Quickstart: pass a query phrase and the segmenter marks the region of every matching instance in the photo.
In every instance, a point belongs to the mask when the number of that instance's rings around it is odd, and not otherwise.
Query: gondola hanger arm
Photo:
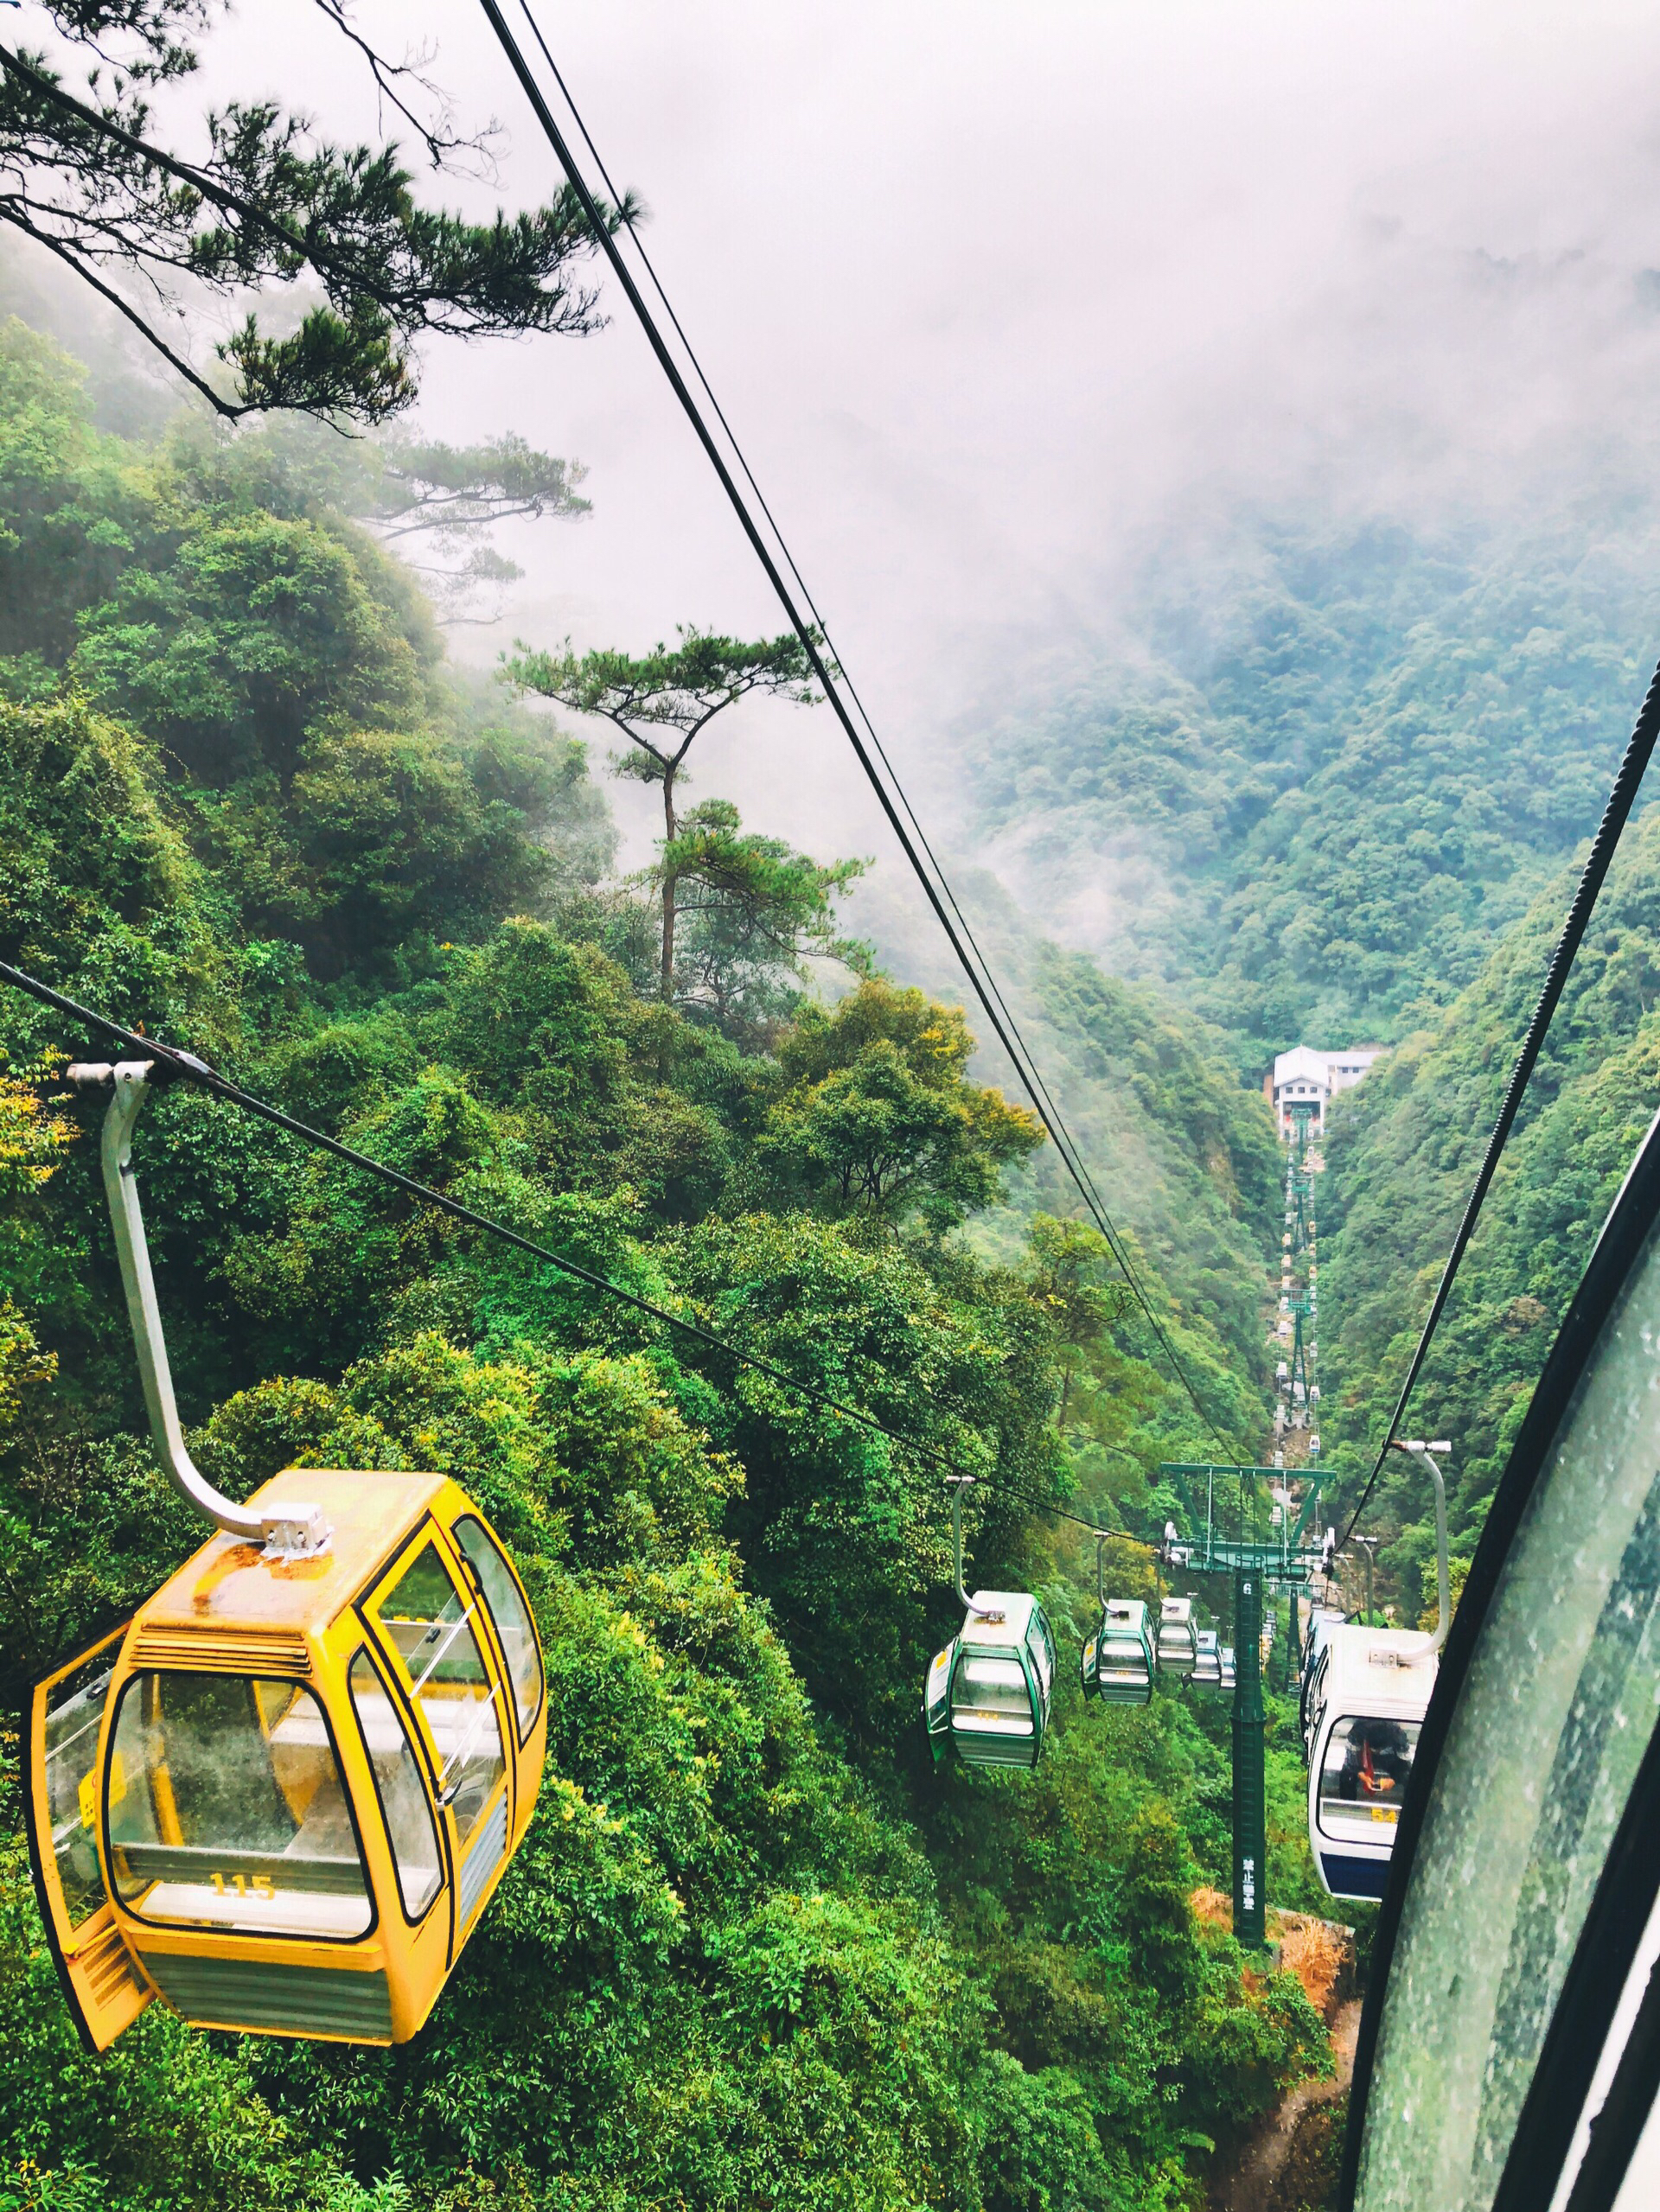
[[[1425,1647],[1425,1655],[1439,1654],[1446,1639],[1451,1621],[1449,1559],[1444,1479],[1438,1456],[1450,1453],[1450,1441],[1394,1440],[1394,1446],[1418,1461],[1430,1473],[1434,1490],[1436,1514],[1438,1587],[1438,1626]]]
[[[314,1556],[326,1550],[331,1533],[319,1507],[286,1501],[279,1509],[263,1513],[235,1503],[216,1490],[193,1463],[184,1446],[131,1154],[132,1134],[153,1074],[166,1061],[128,1061],[117,1063],[77,1063],[67,1069],[67,1081],[80,1090],[110,1092],[101,1140],[101,1170],[156,1458],[176,1489],[223,1532],[263,1546],[270,1558],[297,1559]]]
[[[977,1478],[964,1473],[947,1477],[952,1494],[952,1518],[956,1596],[967,1616],[993,1622],[1005,1618],[1002,1610],[978,1607],[967,1592],[964,1581],[961,1526],[961,1499],[964,1489],[972,1485]]]

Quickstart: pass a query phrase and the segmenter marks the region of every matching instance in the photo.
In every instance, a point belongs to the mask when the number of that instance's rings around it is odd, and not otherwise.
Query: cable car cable
[[[153,1060],[178,1076],[469,1226],[482,1230],[622,1304],[674,1328],[783,1385],[802,1397],[954,1474],[964,1472],[959,1463],[935,1448],[894,1431],[876,1418],[792,1374],[764,1355],[745,1350],[699,1323],[678,1315],[444,1193],[299,1120],[243,1088],[191,1053],[137,1033],[75,1002],[10,964],[0,960],[0,980],[126,1046],[136,1055]]]
[[[830,628],[806,579],[803,576],[779,521],[766,500],[766,495],[759,485],[735,430],[726,417],[726,413],[704,370],[704,366],[697,356],[697,349],[686,335],[686,329],[675,312],[675,308],[661,282],[646,244],[629,212],[629,201],[618,194],[610,170],[604,164],[604,156],[593,141],[593,136],[586,124],[569,85],[565,82],[565,74],[556,61],[533,12],[528,0],[520,0],[520,10],[538,48],[560,92],[560,96],[571,112],[571,118],[591,155],[607,193],[610,193],[633,245],[633,248],[640,256],[640,265],[651,280],[651,290],[655,293],[682,347],[696,379],[724,434],[744,480],[755,495],[755,502],[764,515],[782,558],[803,600],[803,603],[823,636],[823,641],[839,677],[859,714],[859,717],[883,768],[894,788],[894,794],[905,813],[918,844],[938,879],[938,889],[954,915],[965,940],[979,964],[979,973],[996,1001],[1013,1037],[1018,1044],[1025,1058],[1025,1072],[1016,1061],[1016,1073],[1019,1073],[1024,1081],[1030,1076],[1036,1083],[1050,1112],[1054,1117],[1054,1123],[1067,1141],[1067,1151],[1056,1144],[1056,1151],[1063,1151],[1063,1160],[1068,1150],[1074,1156],[1066,1162],[1076,1182],[1081,1176],[1089,1185],[1089,1192],[1082,1192],[1082,1183],[1080,1183],[1080,1195],[1084,1195],[1084,1200],[1102,1221],[1102,1232],[1127,1280],[1140,1296],[1140,1285],[1127,1253],[1120,1249],[1120,1239],[1107,1214],[1095,1179],[1066,1124],[1043,1075],[1043,1071],[1020,1031],[1020,1025],[1005,997],[990,962],[980,949],[980,943],[974,934],[974,928],[958,899],[942,863],[928,839],[928,834],[925,831],[897,769],[888,755],[888,749],[881,740],[881,736],[857,685],[849,675],[830,634]],[[969,968],[969,980],[974,980],[974,971]]]
[[[1114,1258],[1145,1310],[1147,1303],[1132,1263],[1110,1219],[1092,1175],[1063,1119],[930,841],[859,691],[836,650],[827,623],[671,301],[632,217],[626,196],[621,196],[527,0],[519,0],[525,20],[607,191],[610,194],[644,271],[776,542],[778,551],[825,643],[830,659],[888,779],[980,970],[1025,1061],[1013,1063],[1022,1081],[1037,1086],[1064,1144],[1056,1144],[1091,1210],[1095,1212]]]
[[[161,1065],[179,1077],[457,1220],[495,1237],[634,1310],[674,1328],[797,1393],[801,1396],[956,1476],[967,1471],[938,1449],[905,1435],[761,1355],[520,1233],[506,1225],[299,1120],[244,1088],[188,1051],[131,1030],[67,997],[11,964],[0,960],[0,980]],[[1099,1524],[1011,1486],[998,1493],[1017,1504],[1150,1550],[1158,1548],[1122,1531],[1101,1531]],[[1133,1460],[1120,1447],[1103,1447]]]
[[[1019,1081],[1031,1098],[1063,1161],[1101,1231],[1113,1254],[1197,1411],[1218,1443],[1225,1442],[1210,1418],[1166,1335],[1152,1310],[1151,1304],[1120,1236],[1107,1211],[1093,1177],[1066,1125],[974,933],[942,866],[928,839],[914,808],[859,692],[836,654],[823,619],[781,529],[758,485],[742,448],[716,396],[634,224],[628,216],[626,202],[619,202],[619,210],[644,269],[731,447],[732,454],[774,535],[781,558],[794,579],[822,638],[839,680],[846,688],[920,845],[938,878],[938,889],[951,908],[963,935],[980,965],[978,972],[954,938],[916,854],[907,847],[904,834],[888,806],[887,796],[863,753],[859,756],[916,873],[953,944],[953,947],[995,1028],[999,1011],[1019,1049],[1018,1054],[1000,1030],[999,1036]],[[610,175],[527,0],[520,0],[521,11],[607,189],[615,192]],[[651,330],[642,303],[629,286],[635,306],[665,368],[674,379],[674,373],[655,334]],[[704,426],[698,423],[688,396],[677,383],[676,388],[718,470],[721,465]],[[538,93],[527,79],[510,45],[508,52],[546,129],[552,119],[544,114]],[[585,189],[555,131],[553,134],[556,149],[577,190]],[[827,693],[846,728],[848,720],[828,680],[827,670],[820,670]],[[740,516],[764,562],[767,556],[739,507]],[[780,598],[800,630],[800,621],[781,589]],[[616,252],[609,254],[627,286],[627,278]],[[738,505],[737,489],[723,476],[730,497]],[[859,740],[850,727],[846,731],[859,750]],[[996,1003],[997,1012],[986,1001],[987,990]]]
[[[1639,787],[1660,730],[1660,666],[1657,666],[1629,739],[1574,898],[1555,948],[1478,1176],[1378,1455],[1344,1534],[1341,1545],[1348,1544],[1393,1445],[1506,1142]]]
[[[804,614],[620,250],[497,0],[480,0],[484,12],[540,124],[582,206],[597,245],[606,257],[791,625],[901,847],[1028,1097],[1120,1266],[1173,1371],[1205,1427],[1224,1450],[1230,1448],[1203,1403],[1137,1275],[1120,1237],[1074,1151],[1070,1135],[1046,1100],[1047,1089],[1001,1004],[1001,994],[977,968],[946,905],[957,906],[954,895],[937,889],[829,670],[834,663],[822,630]],[[545,55],[548,50],[526,0],[520,3]],[[768,512],[768,520],[782,547],[782,534]],[[793,571],[795,565],[784,547],[783,560]],[[663,290],[653,271],[652,281],[661,296]]]

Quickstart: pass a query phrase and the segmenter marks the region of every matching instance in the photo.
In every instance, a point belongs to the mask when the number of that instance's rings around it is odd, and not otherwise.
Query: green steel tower
[[[1266,1884],[1265,1714],[1261,1672],[1261,1640],[1262,1622],[1262,1575],[1259,1567],[1240,1567],[1235,1577],[1235,1629],[1237,1680],[1232,1712],[1233,1790],[1233,1915],[1235,1936],[1243,1947],[1260,1948],[1265,1943]]]

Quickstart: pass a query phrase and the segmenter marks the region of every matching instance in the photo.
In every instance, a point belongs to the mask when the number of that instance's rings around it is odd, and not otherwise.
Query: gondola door
[[[86,2044],[97,2051],[107,2049],[152,1999],[153,1991],[140,1975],[114,1919],[99,1857],[100,1753],[105,1700],[125,1630],[124,1625],[35,1685],[29,1712],[25,1801],[31,1859],[43,1921],[72,2013]],[[126,1779],[115,1761],[103,1783],[114,1796],[123,1793]]]
[[[501,1677],[477,1582],[465,1573],[437,1523],[430,1520],[391,1568],[369,1604],[369,1616],[402,1676],[401,1686],[418,1724],[454,1871],[452,1956],[459,1948],[507,1857],[512,1827],[508,1746],[515,1741],[511,1695]]]

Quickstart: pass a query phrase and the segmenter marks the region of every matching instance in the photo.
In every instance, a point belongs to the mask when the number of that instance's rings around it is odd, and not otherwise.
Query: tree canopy
[[[614,762],[617,773],[661,786],[665,832],[656,875],[661,899],[660,977],[662,997],[670,1001],[675,993],[676,929],[683,864],[705,888],[705,913],[716,913],[753,941],[764,916],[774,932],[784,931],[787,965],[814,934],[827,940],[830,928],[825,900],[852,880],[849,863],[820,877],[815,891],[811,874],[731,838],[736,824],[706,815],[683,837],[675,794],[691,746],[712,720],[751,693],[776,695],[805,706],[820,703],[807,649],[793,632],[770,641],[747,642],[685,626],[674,647],[661,644],[638,659],[612,649],[554,654],[521,650],[505,663],[507,679],[578,712],[604,718],[623,734],[630,749]],[[719,941],[719,929],[704,933],[705,947]]]
[[[1184,1689],[1139,1712],[1088,1712],[1063,1666],[1050,1749],[1033,1777],[934,1772],[916,1737],[919,1684],[957,1616],[937,1453],[978,1473],[967,1539],[983,1580],[1041,1591],[1063,1647],[1089,1628],[1094,1572],[1051,1506],[1147,1530],[1159,1457],[1196,1451],[1190,1413],[1076,1222],[1031,1223],[1047,1151],[980,1066],[968,1019],[944,994],[868,973],[828,1004],[791,972],[803,949],[850,959],[833,912],[856,866],[809,860],[708,800],[679,817],[682,970],[666,1002],[642,889],[610,875],[615,834],[580,744],[446,662],[419,584],[356,516],[362,484],[289,431],[122,438],[96,427],[71,363],[13,324],[0,353],[0,953],[155,1036],[186,1042],[263,1095],[713,1333],[692,1339],[182,1086],[154,1099],[136,1153],[170,1353],[194,1456],[234,1496],[290,1463],[451,1472],[512,1546],[547,1649],[548,1766],[533,1823],[421,2037],[394,2053],[192,2032],[157,2005],[102,2059],[80,2051],[59,1992],[19,1837],[16,1725],[0,1729],[0,2200],[208,2212],[640,2212],[731,2203],[801,2212],[1163,2212],[1197,2198],[1212,2152],[1330,2058],[1324,2024],[1295,1979],[1254,1965],[1193,1901],[1227,1864],[1225,1721]],[[12,993],[0,1002],[0,1699],[14,1717],[29,1676],[131,1610],[201,1539],[151,1457],[99,1179],[96,1111],[58,1080],[91,1042]],[[1267,1112],[1147,994],[1122,991],[1050,949],[1042,972],[1109,1085],[1136,1166],[1144,1274],[1191,1357],[1224,1368],[1259,1189],[1275,1196]],[[731,683],[799,680],[786,654],[715,641]],[[1278,1902],[1306,1903],[1306,1857],[1283,1825],[1273,1845]],[[883,1425],[857,1425],[720,1347],[741,1347]],[[1150,1593],[1151,1565],[1126,1544],[1125,1575]]]
[[[407,409],[418,392],[417,341],[428,334],[471,339],[507,332],[587,334],[600,323],[597,292],[577,271],[596,246],[587,216],[568,186],[544,207],[476,220],[421,203],[397,143],[338,146],[318,136],[307,117],[270,99],[228,99],[201,117],[207,152],[195,159],[178,152],[162,118],[201,61],[200,36],[217,10],[200,0],[50,0],[46,11],[62,53],[0,47],[0,221],[52,254],[126,319],[218,414],[232,418],[278,408],[374,424]],[[439,173],[481,150],[455,131],[443,94],[414,62],[391,61],[358,28],[346,0],[315,0],[341,41],[342,61],[364,68],[381,103]],[[322,295],[281,335],[259,305],[215,350],[229,381],[206,375],[165,332],[170,298],[268,296],[299,285]],[[137,275],[160,306],[141,308],[118,279]],[[601,214],[612,226],[639,212],[631,203]],[[67,84],[64,61],[85,68],[80,92]]]

